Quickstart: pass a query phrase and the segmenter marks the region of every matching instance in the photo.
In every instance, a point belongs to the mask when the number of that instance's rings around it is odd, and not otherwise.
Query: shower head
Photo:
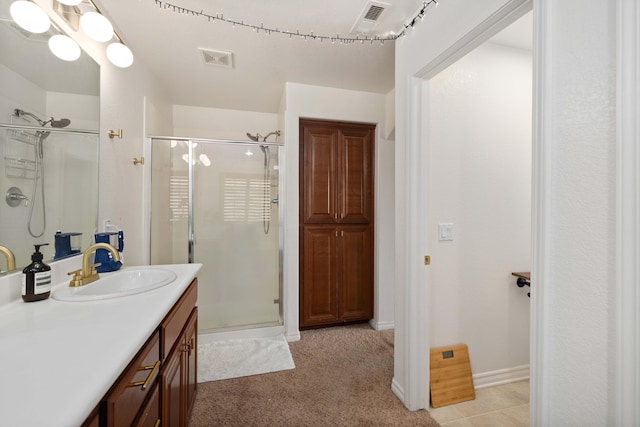
[[[53,117],[46,121],[41,120],[40,118],[33,114],[20,109],[14,109],[14,116],[19,117],[28,116],[36,120],[40,125],[44,127],[48,124],[55,128],[62,128],[70,125],[70,119],[64,118],[55,121]]]
[[[259,140],[261,137],[259,133],[258,133],[254,136],[249,133],[246,133],[246,134],[249,138],[250,139],[255,142],[259,141]]]
[[[66,127],[70,125],[70,119],[66,118],[63,118],[59,120],[54,120],[52,117],[48,122],[50,123],[51,127],[58,128],[62,128]]]
[[[280,131],[278,130],[271,132],[267,134],[267,135],[263,137],[262,141],[265,142],[266,142],[268,137],[272,135],[280,136]],[[258,135],[259,137],[259,134]]]

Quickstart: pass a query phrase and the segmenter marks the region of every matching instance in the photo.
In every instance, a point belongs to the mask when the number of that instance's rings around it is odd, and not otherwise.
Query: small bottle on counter
[[[26,302],[32,302],[46,299],[50,296],[51,282],[51,267],[42,262],[43,258],[43,254],[39,250],[41,246],[48,245],[48,243],[43,244],[34,244],[35,250],[31,257],[32,263],[23,269],[22,292],[22,299]]]

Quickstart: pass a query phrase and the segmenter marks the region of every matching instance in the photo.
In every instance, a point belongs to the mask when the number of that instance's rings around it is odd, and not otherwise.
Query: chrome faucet
[[[115,261],[119,261],[120,257],[118,252],[114,247],[107,243],[100,242],[92,245],[84,252],[83,259],[82,268],[68,273],[68,275],[74,275],[69,284],[69,286],[82,286],[98,280],[99,278],[98,272],[96,271],[96,267],[100,266],[100,263],[94,264],[90,264],[90,255],[97,249],[106,249],[110,251]]]
[[[7,248],[3,246],[0,246],[0,252],[4,254],[7,260],[7,269],[8,271],[15,270],[16,267],[15,262],[15,257],[13,253]]]

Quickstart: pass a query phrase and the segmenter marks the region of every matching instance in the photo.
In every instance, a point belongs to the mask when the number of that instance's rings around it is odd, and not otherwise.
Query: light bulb
[[[84,0],[58,0],[59,3],[70,6],[74,6],[79,4]]]
[[[77,60],[80,56],[81,52],[80,48],[76,42],[66,35],[59,34],[51,37],[49,40],[48,44],[51,51],[55,56],[63,60],[68,61],[73,61]]]
[[[50,26],[50,22],[46,13],[37,5],[29,1],[20,0],[12,3],[10,7],[10,14],[13,20],[22,28],[33,33],[43,33],[49,30]]]
[[[115,42],[109,45],[106,50],[107,57],[111,63],[119,67],[124,68],[128,67],[132,64],[134,59],[131,51],[128,47],[121,43]]]
[[[105,42],[110,40],[113,36],[113,27],[109,20],[98,12],[87,12],[80,17],[80,25],[83,30],[89,37],[98,42]]]

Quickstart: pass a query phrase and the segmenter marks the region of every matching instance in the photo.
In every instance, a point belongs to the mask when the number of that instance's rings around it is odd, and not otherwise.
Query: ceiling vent
[[[365,6],[352,28],[351,33],[354,34],[368,34],[372,32],[385,13],[391,6],[390,4],[376,1],[369,1]]]
[[[205,64],[217,66],[225,68],[233,68],[233,54],[230,52],[200,48],[198,49]]]

